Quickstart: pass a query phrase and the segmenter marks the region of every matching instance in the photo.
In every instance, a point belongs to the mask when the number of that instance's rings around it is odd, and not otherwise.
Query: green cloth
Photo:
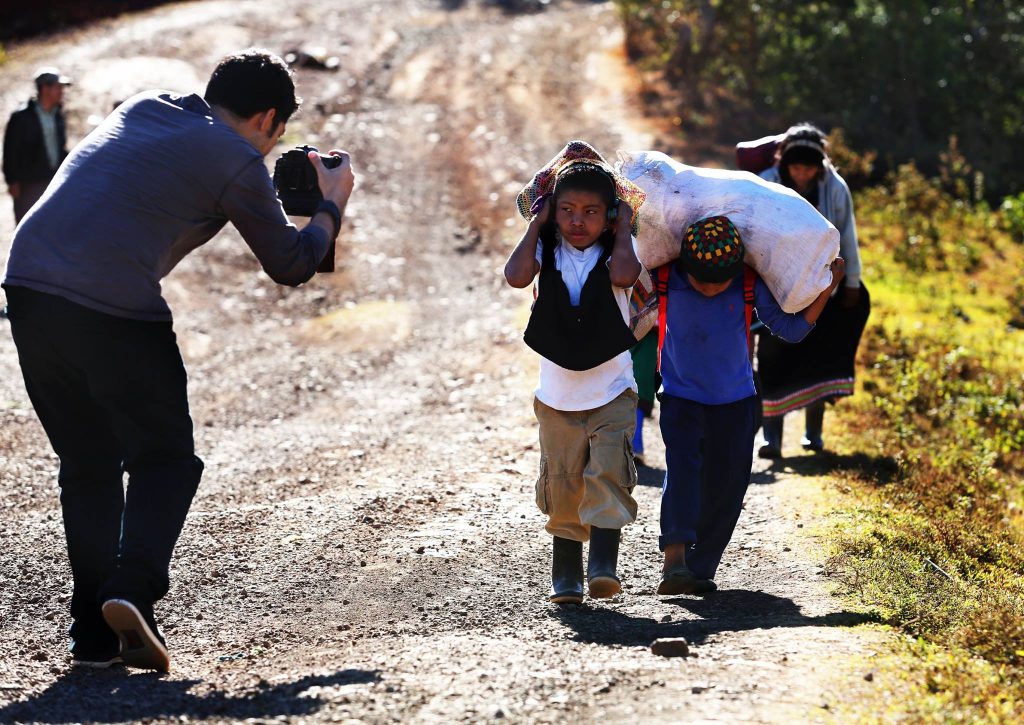
[[[638,398],[652,405],[657,391],[656,369],[657,365],[657,351],[658,331],[655,327],[639,342],[630,349],[633,363],[633,372],[638,388]]]

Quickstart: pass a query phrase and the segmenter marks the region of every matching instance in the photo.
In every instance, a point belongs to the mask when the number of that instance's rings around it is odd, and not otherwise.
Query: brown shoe
[[[664,572],[657,590],[658,595],[702,594],[717,590],[717,586],[713,580],[697,578],[684,564],[672,568]]]

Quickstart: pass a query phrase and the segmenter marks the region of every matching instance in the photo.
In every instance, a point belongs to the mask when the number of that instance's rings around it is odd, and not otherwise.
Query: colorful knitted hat
[[[639,222],[639,210],[646,197],[646,193],[635,184],[618,174],[591,145],[583,141],[575,140],[569,142],[562,150],[534,175],[533,179],[523,188],[516,200],[519,213],[528,221],[533,219],[537,212],[533,207],[538,198],[553,191],[555,181],[558,174],[566,165],[579,160],[587,160],[599,165],[609,172],[615,182],[618,198],[626,202],[634,211],[632,226],[633,235],[636,235]]]
[[[678,263],[682,271],[687,272],[702,282],[722,282],[732,279],[743,269],[744,246],[738,231],[729,218],[724,216],[715,216],[699,220],[688,227],[683,237]]]

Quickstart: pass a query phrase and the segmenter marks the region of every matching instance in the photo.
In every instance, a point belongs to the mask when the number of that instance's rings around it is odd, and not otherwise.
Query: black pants
[[[167,594],[169,561],[200,479],[203,465],[194,454],[192,423],[188,409],[185,372],[171,323],[136,321],[104,314],[55,296],[13,286],[6,288],[9,318],[28,394],[60,463],[60,499],[74,586],[71,604],[73,638],[88,638],[104,628],[100,608],[103,599],[122,595],[145,606]],[[127,490],[123,484],[123,473],[130,475]]]
[[[740,516],[744,496],[750,480],[755,415],[759,403],[755,395],[729,404],[708,405],[662,393],[660,423],[666,450],[666,473],[661,506],[661,534],[658,545],[662,551],[670,544],[686,544],[686,564],[696,577],[713,579]]]

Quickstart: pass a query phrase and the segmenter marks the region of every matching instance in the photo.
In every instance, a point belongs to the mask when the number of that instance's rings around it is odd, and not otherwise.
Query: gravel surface
[[[296,76],[305,104],[284,141],[351,150],[359,179],[339,248],[339,270],[294,290],[273,285],[231,227],[181,264],[163,283],[188,369],[198,452],[208,467],[172,563],[172,592],[156,608],[172,656],[172,673],[71,671],[67,649],[69,581],[56,488],[56,461],[26,398],[5,322],[0,343],[0,722],[245,721],[439,722],[599,720],[663,722],[832,720],[844,701],[863,696],[867,660],[884,637],[829,593],[820,544],[808,533],[822,484],[797,473],[807,466],[759,466],[715,595],[658,599],[657,515],[663,464],[656,423],[647,422],[648,457],[638,489],[640,518],[623,536],[621,570],[625,592],[612,600],[563,608],[546,603],[550,543],[531,495],[539,454],[531,403],[537,361],[520,341],[530,293],[506,287],[499,269],[522,228],[512,201],[521,185],[570,138],[585,138],[604,151],[661,144],[662,125],[639,115],[616,16],[608,4],[555,2],[538,13],[511,14],[485,3],[327,0],[211,0],[175,4],[10,48],[0,79],[0,114],[4,118],[30,91],[31,68],[52,62],[77,79],[67,95],[71,138],[78,139],[117,101],[148,86],[199,92],[220,54],[254,44],[282,53],[321,46],[341,63],[337,72],[300,68]],[[649,647],[658,638],[686,638],[689,656],[656,657]],[[6,195],[0,209],[0,255],[6,256],[14,223]]]

